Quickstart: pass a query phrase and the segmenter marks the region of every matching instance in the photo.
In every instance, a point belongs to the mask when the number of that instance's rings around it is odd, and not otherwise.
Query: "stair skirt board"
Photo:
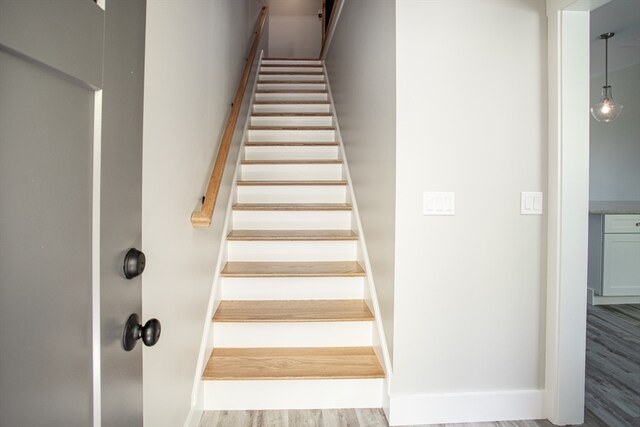
[[[374,408],[382,406],[383,387],[384,379],[333,379],[329,380],[248,380],[204,381],[204,410],[244,410],[253,409],[258,410],[281,409],[322,409],[345,408]]]
[[[382,407],[386,376],[379,350],[378,324],[370,308],[370,298],[358,235],[352,231],[357,223],[351,204],[351,191],[347,181],[322,61],[307,59],[262,58],[241,152],[227,218],[227,240],[221,252],[213,314],[208,332],[203,338],[209,351],[200,383],[203,410],[317,409]]]
[[[213,322],[209,338],[209,348],[243,348],[266,347],[337,347],[368,346],[372,345],[374,325],[372,321],[355,321],[351,322],[303,322],[293,323],[282,322],[272,323],[228,322]]]

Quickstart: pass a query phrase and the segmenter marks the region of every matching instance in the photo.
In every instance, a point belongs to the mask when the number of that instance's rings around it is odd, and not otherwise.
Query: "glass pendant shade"
[[[605,40],[605,84],[602,89],[602,96],[601,100],[591,107],[590,111],[593,117],[599,122],[610,122],[616,119],[623,109],[623,105],[618,103],[613,100],[611,87],[608,83],[608,40],[616,34],[612,32],[600,34],[600,39]]]
[[[610,122],[614,120],[618,117],[624,106],[614,101],[612,95],[611,86],[604,86],[602,90],[602,99],[591,107],[591,114],[598,122]]]

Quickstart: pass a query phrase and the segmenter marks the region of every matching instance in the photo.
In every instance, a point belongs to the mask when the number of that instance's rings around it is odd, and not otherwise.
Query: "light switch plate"
[[[543,192],[521,192],[521,214],[526,215],[543,215]]]
[[[423,215],[455,215],[455,192],[424,192],[423,197]]]

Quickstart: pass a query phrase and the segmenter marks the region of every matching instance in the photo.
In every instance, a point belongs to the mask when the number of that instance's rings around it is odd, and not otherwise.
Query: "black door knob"
[[[144,253],[132,247],[126,254],[125,256],[123,269],[125,277],[129,280],[138,276],[143,272],[145,268],[146,258]]]
[[[131,314],[126,323],[123,333],[122,340],[123,347],[126,351],[130,351],[137,345],[137,340],[141,339],[146,346],[153,346],[158,342],[161,331],[161,323],[156,319],[151,319],[143,326],[139,324],[139,318],[137,314]]]

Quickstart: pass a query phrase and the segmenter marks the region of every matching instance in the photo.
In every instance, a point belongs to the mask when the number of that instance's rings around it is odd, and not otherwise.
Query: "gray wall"
[[[396,163],[395,144],[396,122],[395,3],[390,1],[346,1],[326,59],[326,65],[347,157],[371,263],[373,276],[388,347],[392,355],[394,306],[395,187]]]
[[[193,229],[189,219],[193,210],[200,207],[200,200],[205,191],[217,149],[241,75],[261,3],[255,0],[177,1],[148,1],[147,10],[143,167],[142,245],[148,259],[147,268],[143,276],[143,318],[157,317],[163,324],[162,338],[156,346],[144,351],[144,423],[149,427],[182,426],[191,407],[191,397],[203,330],[220,242],[225,210],[231,186],[231,177],[237,156],[237,147],[230,152],[212,223],[211,229]]]
[[[624,105],[621,115],[614,121],[610,123],[600,123],[591,118],[590,125],[590,200],[640,200],[640,63],[636,65],[615,71],[609,73],[609,82],[612,86],[614,99]],[[591,78],[591,105],[601,99],[601,89],[604,79],[603,75]]]
[[[545,3],[537,0],[433,0],[396,2],[397,51],[396,230],[394,369],[392,388],[397,395],[529,390],[538,390],[531,396],[535,401],[544,389],[545,261],[545,217],[520,214],[520,191],[546,191],[547,160],[547,52]],[[422,216],[424,191],[454,191],[456,196],[456,216]]]

